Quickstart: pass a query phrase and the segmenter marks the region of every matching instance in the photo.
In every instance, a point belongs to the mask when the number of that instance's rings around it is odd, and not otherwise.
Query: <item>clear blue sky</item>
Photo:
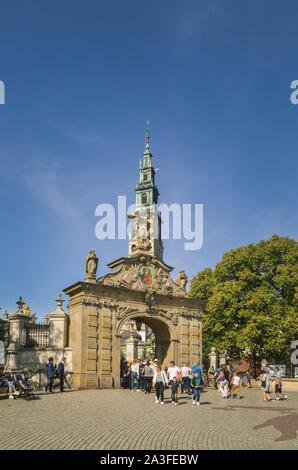
[[[204,203],[204,247],[198,252],[184,251],[182,241],[166,242],[165,261],[178,269],[184,267],[190,277],[207,266],[214,266],[226,250],[278,234],[297,238],[297,149],[298,107],[290,104],[290,82],[298,78],[298,29],[296,1],[245,0],[150,0],[105,1],[51,0],[0,0],[0,79],[6,83],[6,104],[0,107],[0,206],[1,216],[0,245],[0,307],[14,313],[18,296],[22,295],[36,313],[42,314],[54,309],[56,295],[65,287],[83,278],[85,256],[90,248],[95,248],[100,259],[99,274],[106,273],[106,263],[127,254],[127,241],[98,241],[94,234],[96,205],[102,202],[115,202],[118,195],[126,195],[132,203],[138,175],[138,162],[143,150],[146,119],[151,121],[151,146],[159,172],[157,180],[162,202]]]

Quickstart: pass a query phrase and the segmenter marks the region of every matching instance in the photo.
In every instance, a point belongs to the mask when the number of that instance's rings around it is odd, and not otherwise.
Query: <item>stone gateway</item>
[[[128,321],[137,321],[145,324],[153,331],[155,338],[155,355],[164,366],[172,360],[179,364],[201,362],[202,328],[202,307],[199,301],[188,297],[186,290],[187,276],[181,269],[175,283],[169,274],[174,269],[163,262],[163,246],[160,227],[161,221],[160,215],[156,210],[159,195],[155,180],[155,175],[149,143],[149,129],[147,124],[146,145],[139,171],[139,182],[136,188],[136,202],[134,213],[130,216],[132,223],[132,234],[129,241],[128,257],[118,259],[109,264],[110,272],[102,277],[96,278],[98,259],[93,249],[86,258],[85,280],[67,287],[64,291],[69,297],[68,305],[70,318],[69,345],[72,350],[73,383],[77,388],[108,387],[120,387],[121,333],[124,324]]]

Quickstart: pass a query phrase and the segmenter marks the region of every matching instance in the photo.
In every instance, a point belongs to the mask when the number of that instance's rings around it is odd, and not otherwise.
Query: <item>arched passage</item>
[[[178,354],[178,335],[175,326],[168,320],[159,316],[152,316],[145,313],[136,313],[128,316],[118,323],[116,335],[116,349],[117,353],[113,362],[113,369],[114,383],[116,387],[119,386],[120,380],[120,363],[121,359],[120,354],[121,331],[124,324],[128,321],[132,320],[141,322],[149,326],[153,332],[155,337],[155,355],[162,365],[163,366],[167,366],[172,359],[177,362]]]

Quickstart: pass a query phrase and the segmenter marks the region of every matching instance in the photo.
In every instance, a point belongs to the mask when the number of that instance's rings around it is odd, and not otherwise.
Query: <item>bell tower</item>
[[[136,197],[134,212],[129,216],[132,221],[131,226],[131,232],[129,242],[129,256],[133,256],[139,254],[146,254],[162,260],[163,256],[163,246],[161,238],[161,218],[157,208],[159,192],[155,182],[155,178],[156,172],[153,165],[153,157],[150,148],[150,140],[149,123],[147,120],[145,140],[145,149],[143,153],[143,157],[139,164],[139,181],[135,188]]]

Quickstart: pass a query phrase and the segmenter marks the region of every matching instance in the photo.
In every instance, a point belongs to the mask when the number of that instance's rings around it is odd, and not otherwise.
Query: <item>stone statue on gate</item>
[[[184,270],[180,270],[177,276],[176,280],[176,284],[177,284],[184,290],[186,289],[187,281],[188,283],[188,278]]]
[[[90,250],[86,258],[85,263],[85,281],[94,281],[96,280],[96,276],[98,265],[98,258],[96,255],[95,250]]]

